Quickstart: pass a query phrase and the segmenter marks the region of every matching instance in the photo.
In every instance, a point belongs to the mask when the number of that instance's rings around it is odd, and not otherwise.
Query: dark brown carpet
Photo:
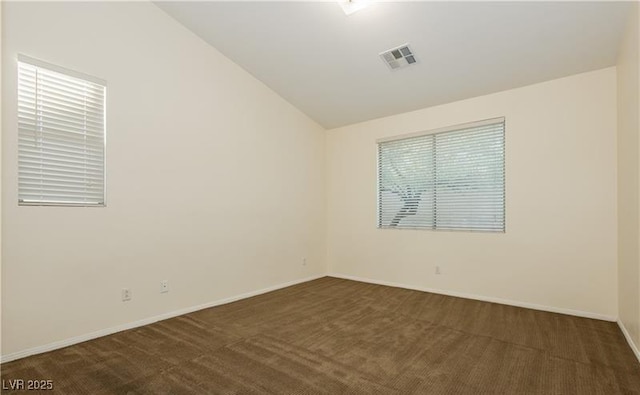
[[[204,310],[51,352],[4,364],[1,375],[5,385],[12,379],[52,379],[55,393],[93,394],[419,394],[640,394],[640,366],[615,323],[582,318],[327,277],[237,302]]]

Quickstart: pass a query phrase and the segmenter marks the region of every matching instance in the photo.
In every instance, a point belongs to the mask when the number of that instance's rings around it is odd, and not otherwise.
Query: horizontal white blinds
[[[418,228],[460,230],[505,231],[504,119],[489,123],[485,122],[435,134],[427,134],[395,140],[379,142],[378,148],[379,204],[379,228]]]
[[[19,204],[81,205],[85,206],[104,205],[105,185],[105,86],[100,84],[30,63],[21,58],[18,64],[18,138]]]

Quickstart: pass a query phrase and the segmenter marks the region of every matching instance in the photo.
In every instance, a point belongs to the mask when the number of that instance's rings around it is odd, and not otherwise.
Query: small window
[[[505,232],[505,157],[504,118],[491,120],[428,132],[378,141],[378,227],[383,228],[406,228]]]
[[[19,55],[18,62],[18,197],[20,205],[46,205],[105,206],[105,109],[106,85],[104,81]]]

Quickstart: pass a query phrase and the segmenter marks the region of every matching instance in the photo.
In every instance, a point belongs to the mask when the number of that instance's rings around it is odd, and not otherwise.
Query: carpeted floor
[[[4,364],[1,374],[5,387],[11,379],[51,379],[54,384],[54,393],[93,394],[450,394],[640,394],[640,366],[616,324],[607,322],[327,277],[237,302],[204,310],[51,352]]]

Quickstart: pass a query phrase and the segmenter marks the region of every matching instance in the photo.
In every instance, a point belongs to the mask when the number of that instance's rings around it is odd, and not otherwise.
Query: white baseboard
[[[629,345],[634,353],[639,362],[640,362],[640,351],[638,347],[634,342],[623,323],[619,320],[617,320],[618,325],[620,328]]]
[[[294,285],[318,279],[326,276],[326,274],[321,274],[288,282],[226,298],[182,309],[165,313],[133,322],[128,323],[59,341],[0,356],[0,363],[12,361],[33,355],[47,352],[73,345],[126,330],[150,324],[200,310],[221,305],[248,298]]]
[[[329,273],[328,276],[338,278],[363,282],[394,287],[414,290],[439,294],[463,298],[495,303],[538,310],[575,316],[614,322],[618,321],[616,317],[590,312],[554,307],[498,298],[452,291],[415,286],[354,276],[337,273]]]
[[[86,334],[9,354],[0,356],[0,363],[5,363],[33,355],[51,351],[130,329],[146,325],[196,311],[233,302],[320,278],[327,276],[374,284],[434,293],[463,298],[515,306],[594,319],[617,322],[630,346],[640,362],[640,353],[623,324],[615,317],[589,312],[547,306],[491,297],[409,285],[336,273],[317,275],[284,283],[226,298],[170,312]]]

